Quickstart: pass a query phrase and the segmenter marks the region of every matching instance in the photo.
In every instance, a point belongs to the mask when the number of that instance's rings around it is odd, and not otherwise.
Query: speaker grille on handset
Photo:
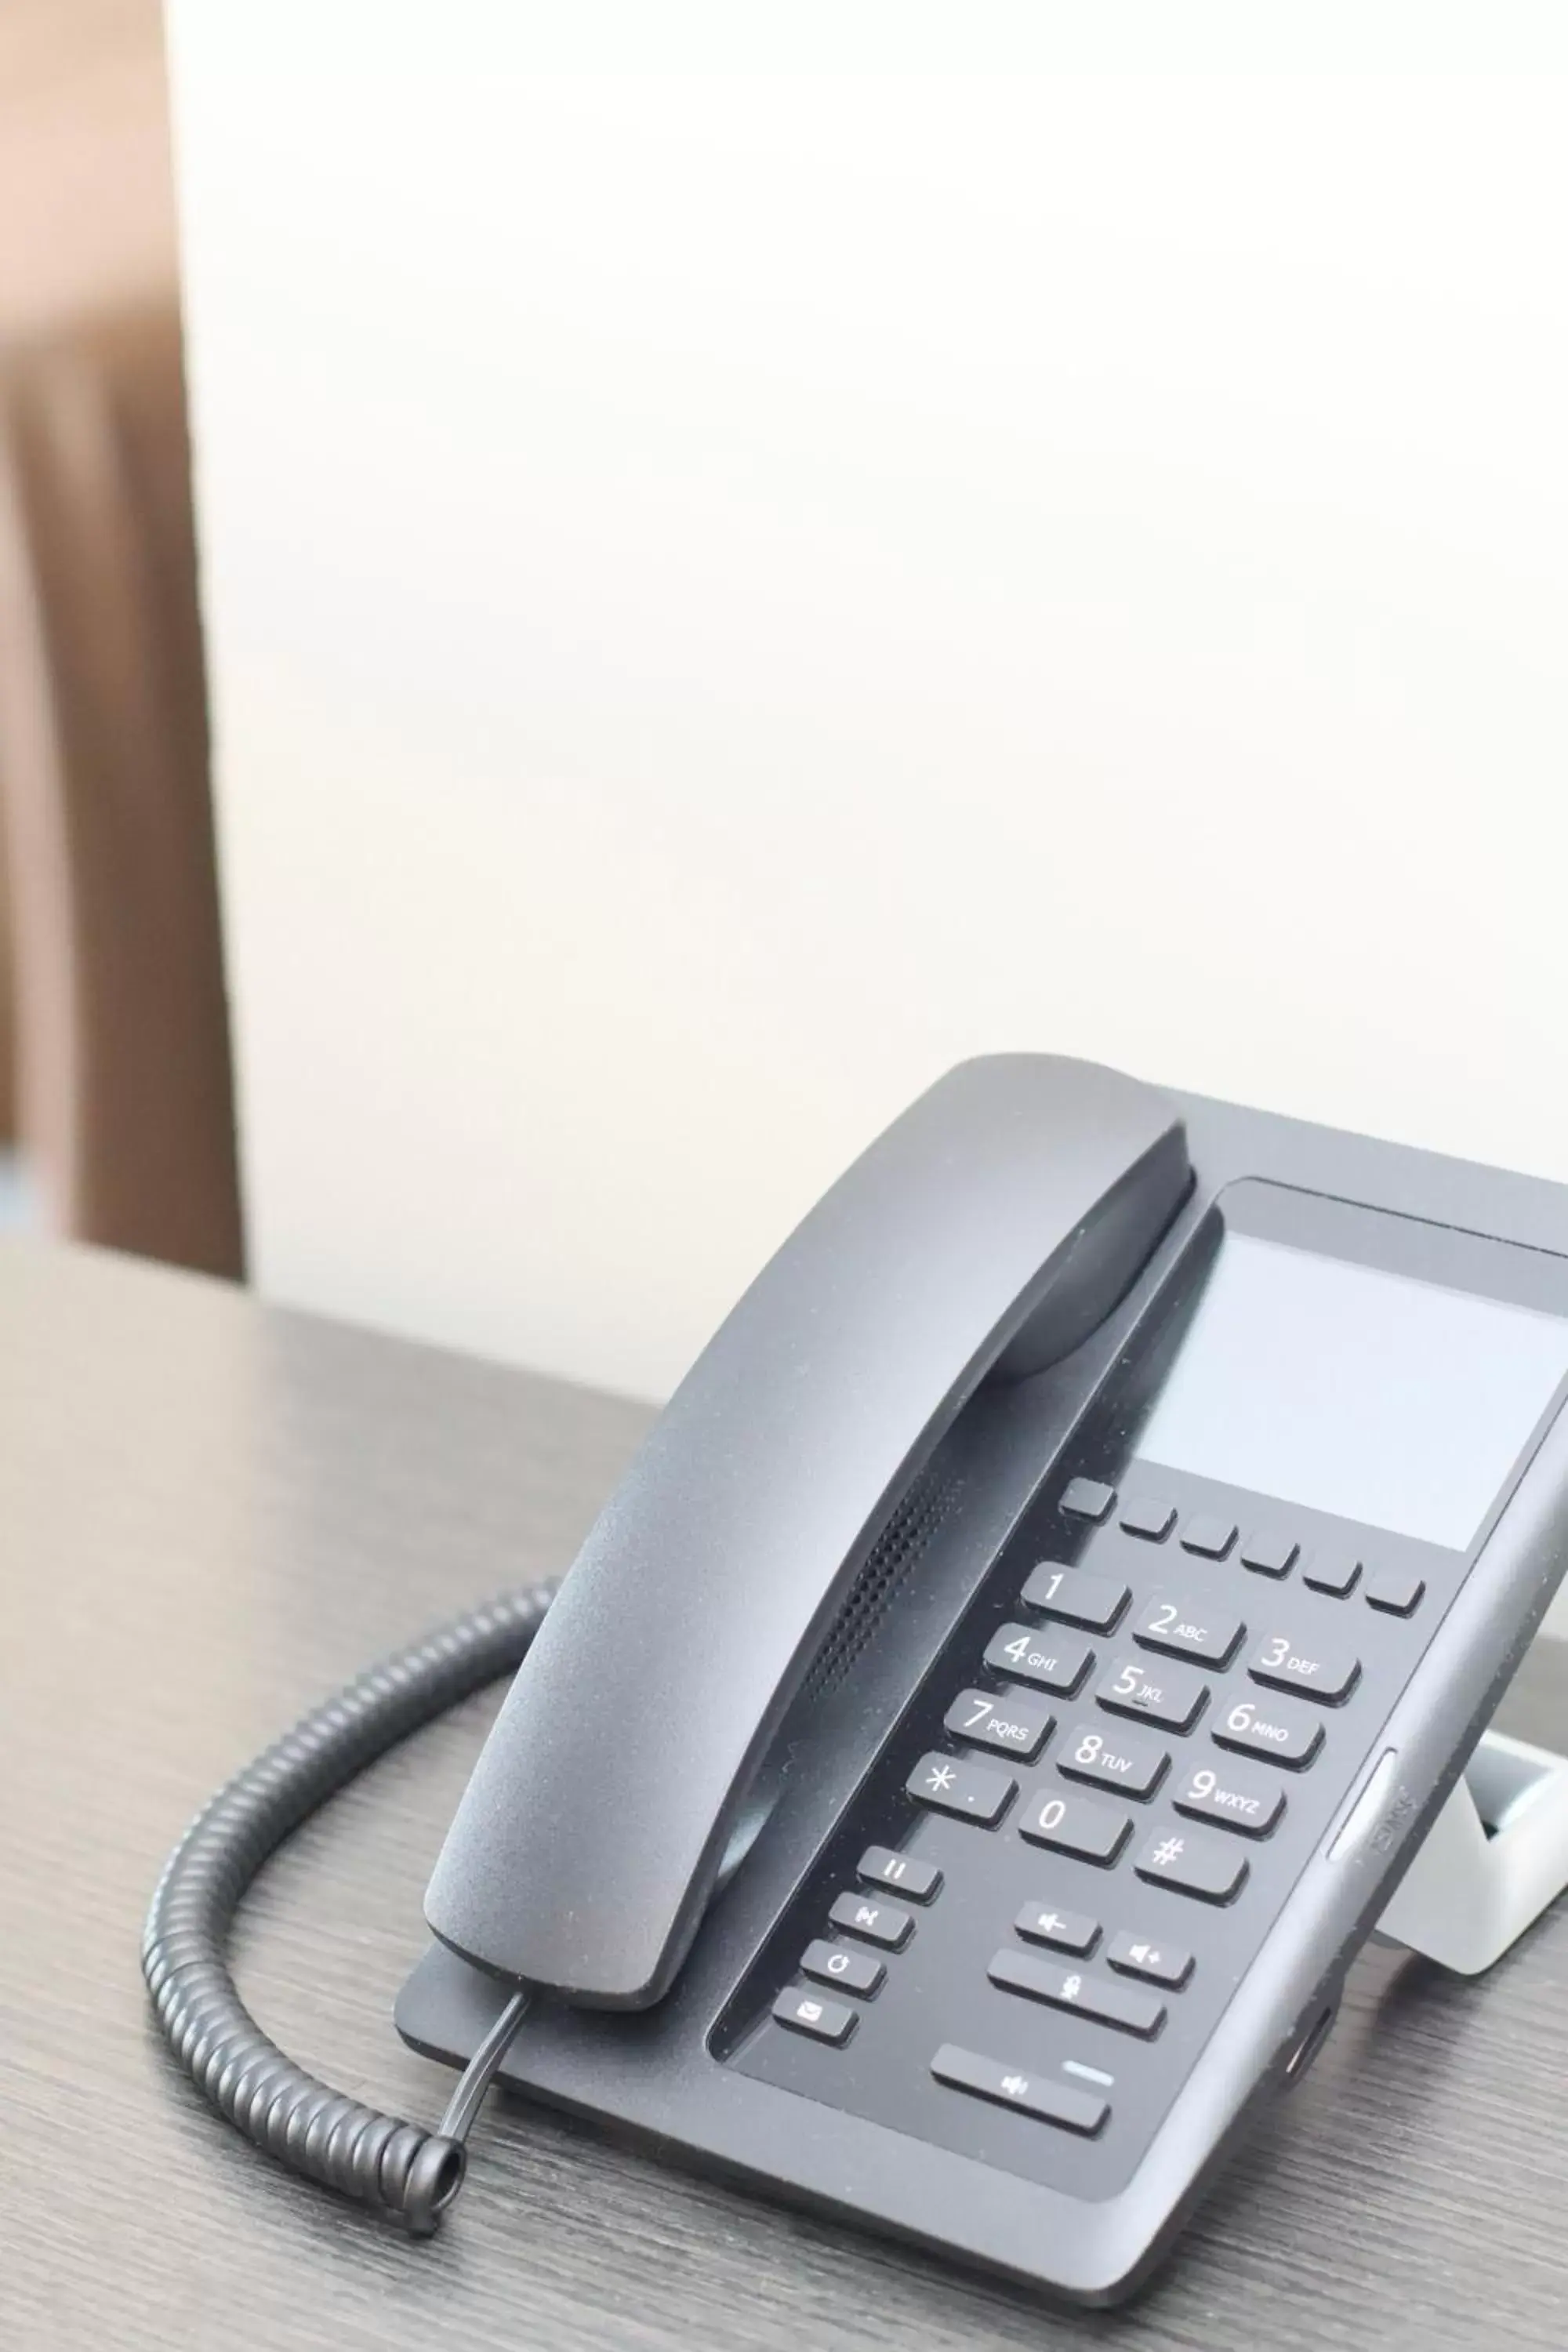
[[[854,1580],[806,1680],[806,1698],[819,1698],[841,1683],[872,1635],[892,1599],[949,1513],[962,1486],[960,1477],[927,1472],[920,1476],[900,1501]]]

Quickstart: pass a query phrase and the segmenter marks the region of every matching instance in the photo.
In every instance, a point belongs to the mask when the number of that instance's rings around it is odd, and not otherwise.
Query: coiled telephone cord
[[[527,1987],[516,1989],[463,2074],[435,2131],[377,2111],[325,2084],[286,2056],[257,2025],[238,1995],[226,1954],[236,1911],[263,1864],[289,1834],[400,1739],[516,1667],[531,1643],[558,1588],[552,1580],[521,1590],[466,1614],[360,1675],[233,1777],[193,1821],[165,1864],[146,1919],[141,1959],[158,2022],[175,2059],[210,2104],[254,2143],[287,2167],[403,2221],[414,2235],[429,2235],[463,2184],[468,2132],[531,2000]]]

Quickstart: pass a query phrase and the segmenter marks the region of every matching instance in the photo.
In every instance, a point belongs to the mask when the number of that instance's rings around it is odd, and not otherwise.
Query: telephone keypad
[[[1029,1842],[1102,1865],[1113,1863],[1131,1832],[1131,1817],[1094,1799],[1068,1794],[1055,1782],[1040,1783],[1028,1798],[1019,1821],[1020,1832]]]
[[[1129,2179],[1308,1859],[1321,1849],[1423,1640],[1403,1620],[1447,1573],[1429,1548],[1151,1465],[1158,1479],[1089,1477],[1089,1509],[1068,1510],[1068,1486],[1048,1491],[987,1574],[799,1898],[772,1936],[733,2059],[748,2071],[1074,2194],[1111,2194]],[[1059,2128],[1026,2133],[994,2120],[1004,2105]],[[863,1908],[894,1915],[887,1941],[867,1932]],[[869,1896],[841,1893],[857,1876]]]
[[[1024,1906],[1015,1922],[1016,1930],[1023,1938],[1080,1957],[1087,1957],[1098,1943],[1101,1931],[1100,1923],[1089,1916],[1058,1909],[1052,1906],[1031,1903]]]
[[[1035,1700],[1011,1692],[1000,1697],[995,1694],[971,1689],[964,1691],[949,1710],[943,1725],[952,1736],[963,1741],[1016,1756],[1027,1763],[1037,1759],[1055,1726],[1050,1711]]]
[[[1068,1777],[1118,1790],[1141,1800],[1152,1795],[1171,1764],[1169,1751],[1159,1739],[1135,1730],[1123,1730],[1091,1722],[1079,1722],[1065,1735],[1058,1756],[1058,1769]]]
[[[1107,1979],[1098,1979],[1075,1967],[1041,1959],[1008,1947],[996,1951],[986,1972],[992,1984],[1051,2006],[1061,2008],[1144,2039],[1153,2038],[1166,2021],[1166,2008],[1159,2000]]]
[[[1205,1676],[1185,1666],[1137,1657],[1117,1657],[1095,1692],[1098,1704],[1114,1713],[1156,1723],[1178,1733],[1189,1731],[1206,1704],[1209,1685]]]
[[[1125,1583],[1047,1560],[1037,1565],[1027,1578],[1020,1596],[1024,1605],[1076,1626],[1104,1633],[1112,1630],[1127,1608],[1132,1595]]]
[[[923,1905],[931,1902],[942,1885],[942,1874],[940,1869],[911,1855],[899,1853],[886,1847],[873,1846],[867,1849],[858,1861],[856,1873],[862,1881],[887,1888],[910,1900]]]
[[[1132,1864],[1138,1877],[1213,1903],[1229,1903],[1239,1892],[1248,1874],[1248,1862],[1235,1847],[1204,1831],[1158,1831],[1149,1837]]]
[[[1245,1624],[1237,1614],[1215,1606],[1211,1599],[1155,1593],[1133,1627],[1133,1639],[1142,1646],[1220,1667],[1228,1664],[1246,1632]]]
[[[984,1650],[983,1663],[994,1673],[1068,1696],[1076,1692],[1089,1673],[1096,1654],[1089,1640],[1051,1627],[1033,1630],[1017,1623],[1005,1623]]]
[[[907,1792],[923,1805],[990,1827],[1000,1820],[1016,1791],[1017,1782],[985,1767],[963,1762],[936,1750],[923,1757],[906,1783]]]
[[[909,1941],[916,1925],[910,1914],[896,1906],[847,1892],[837,1896],[828,1914],[829,1925],[892,1950],[899,1950]]]
[[[1298,1641],[1284,1633],[1268,1634],[1248,1662],[1247,1672],[1254,1681],[1280,1689],[1301,1693],[1327,1705],[1339,1705],[1349,1696],[1362,1673],[1360,1659],[1346,1647],[1312,1638]]]
[[[820,1982],[837,1986],[842,1990],[868,1999],[875,1994],[886,1979],[886,1967],[880,1960],[841,1945],[816,1938],[807,1948],[799,1963],[802,1973]]]

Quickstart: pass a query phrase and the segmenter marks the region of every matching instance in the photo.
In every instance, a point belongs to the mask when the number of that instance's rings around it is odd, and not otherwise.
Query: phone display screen
[[[1468,1548],[1568,1369],[1568,1318],[1232,1231],[1225,1238],[1177,1358],[1137,1445],[1142,1458],[1454,1549]]]

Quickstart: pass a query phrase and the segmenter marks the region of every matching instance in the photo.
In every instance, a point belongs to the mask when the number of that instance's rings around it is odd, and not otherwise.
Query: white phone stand
[[[1380,1921],[1378,1938],[1406,1947],[1454,1972],[1475,1976],[1492,1967],[1568,1885],[1568,1759],[1494,1731],[1484,1736]]]

